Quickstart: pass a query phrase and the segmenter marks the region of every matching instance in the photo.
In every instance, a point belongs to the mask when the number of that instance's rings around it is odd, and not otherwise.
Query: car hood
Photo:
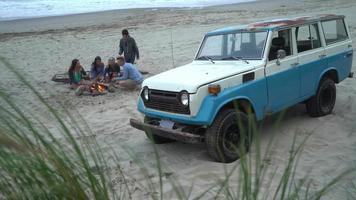
[[[180,67],[178,67],[173,69],[159,74],[151,77],[145,80],[142,85],[147,87],[151,89],[167,91],[179,92],[185,90],[191,93],[195,93],[199,87],[233,75],[235,75],[255,69],[256,66],[262,65],[262,61],[249,61],[249,64],[242,61],[216,61],[215,64],[208,61],[195,61],[191,63]]]

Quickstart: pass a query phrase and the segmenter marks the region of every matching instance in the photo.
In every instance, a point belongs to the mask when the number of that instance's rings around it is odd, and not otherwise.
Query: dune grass
[[[22,74],[17,71],[15,66],[0,57],[0,64],[12,73],[34,96],[39,103],[45,110],[48,116],[43,116],[56,125],[58,132],[54,132],[34,111],[23,108],[1,85],[0,87],[0,199],[134,199],[135,191],[128,183],[129,176],[122,169],[120,165],[120,156],[113,150],[111,154],[111,161],[107,159],[95,139],[81,140],[77,138],[84,138],[91,132],[88,126],[81,116],[68,108],[68,104],[59,101],[55,106],[47,100],[41,94]],[[200,199],[213,198],[246,200],[269,199],[319,199],[323,196],[347,175],[351,173],[354,169],[348,169],[337,175],[329,183],[318,189],[313,189],[308,178],[310,174],[306,173],[304,178],[295,179],[299,159],[303,148],[308,138],[304,138],[301,142],[297,142],[297,133],[292,142],[289,151],[286,155],[287,161],[283,169],[272,168],[267,161],[272,159],[275,138],[271,138],[267,148],[262,148],[260,134],[261,128],[250,120],[251,134],[253,141],[253,153],[249,154],[240,149],[236,149],[242,157],[231,166],[220,164],[225,173],[224,177],[211,177],[216,179],[216,183],[201,193],[192,195],[195,185],[191,185],[187,191],[175,177],[166,177],[163,170],[168,164],[161,162],[159,154],[159,146],[152,144],[154,153],[151,158],[155,161],[155,172],[150,171],[143,160],[137,158],[132,147],[125,147],[127,153],[138,167],[144,177],[144,181],[135,183],[153,199],[167,199],[164,193],[164,188],[168,185],[173,188],[173,197],[177,199]],[[112,162],[119,173],[114,176],[110,171],[109,162]],[[119,187],[114,186],[113,181],[115,177],[121,179]],[[274,125],[278,127],[283,116],[283,112]],[[152,177],[150,173],[157,173],[158,181]],[[61,139],[57,137],[60,132]]]

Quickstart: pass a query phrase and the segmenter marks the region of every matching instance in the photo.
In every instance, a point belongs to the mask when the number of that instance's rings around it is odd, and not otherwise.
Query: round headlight
[[[187,106],[189,105],[189,94],[188,93],[184,91],[184,92],[181,93],[181,98],[180,96],[181,103],[182,105]]]
[[[143,97],[145,101],[148,101],[149,99],[149,90],[146,86],[146,88],[144,88],[143,93]]]

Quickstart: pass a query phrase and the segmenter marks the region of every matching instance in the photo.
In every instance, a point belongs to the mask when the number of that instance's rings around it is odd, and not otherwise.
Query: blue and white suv
[[[307,111],[312,117],[320,117],[331,113],[335,105],[336,93],[335,84],[339,83],[348,77],[354,76],[351,72],[353,51],[351,38],[343,16],[337,15],[319,15],[310,17],[304,17],[266,21],[240,26],[220,29],[207,33],[204,38],[193,62],[187,65],[170,70],[147,79],[143,83],[143,88],[138,103],[138,110],[146,116],[143,122],[133,119],[129,120],[132,126],[143,131],[156,143],[160,143],[175,140],[192,143],[205,142],[209,153],[215,160],[222,162],[232,162],[239,157],[238,149],[247,149],[250,143],[251,121],[260,121],[268,114],[274,113],[301,102],[305,102]]]

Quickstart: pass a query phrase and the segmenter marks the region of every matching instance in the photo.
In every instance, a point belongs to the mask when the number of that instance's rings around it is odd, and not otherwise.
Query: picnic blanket
[[[55,74],[52,78],[51,80],[55,82],[65,83],[69,83],[70,81],[68,73],[58,73],[60,74]],[[90,80],[90,77],[89,76],[90,72],[89,71],[85,71],[87,72],[87,75],[83,76],[84,80]],[[147,71],[141,71],[140,69],[140,72],[142,75],[146,75],[150,73]]]
[[[51,80],[55,82],[65,83],[69,83],[70,81],[70,79],[68,73],[62,73],[58,74],[55,74],[52,78]],[[87,75],[83,76],[84,80],[90,80],[89,74],[91,73],[88,71],[86,71]]]

